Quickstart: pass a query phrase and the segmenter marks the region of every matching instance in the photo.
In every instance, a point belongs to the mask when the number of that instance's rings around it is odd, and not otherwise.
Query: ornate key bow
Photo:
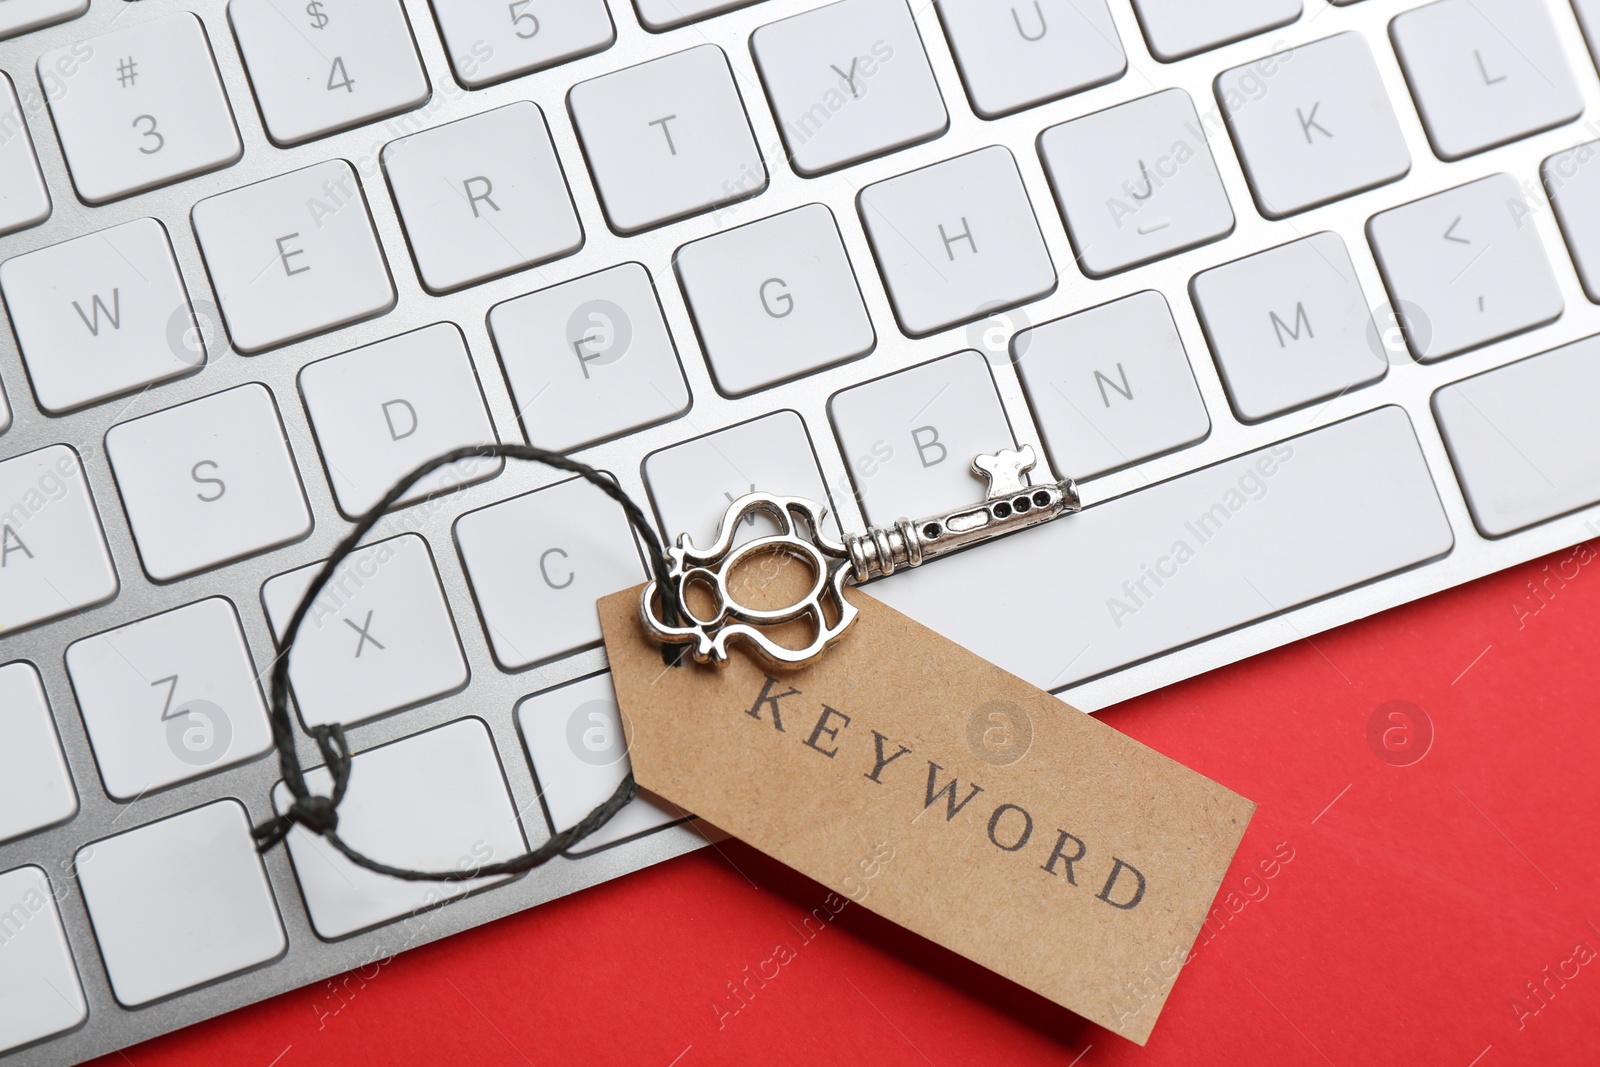
[[[810,662],[843,636],[858,614],[842,593],[845,583],[859,584],[999,536],[1044,523],[1082,508],[1073,480],[1029,486],[1023,478],[1038,462],[1031,446],[975,457],[971,470],[987,479],[988,491],[980,504],[913,521],[903,518],[889,527],[873,527],[838,542],[825,529],[826,507],[810,499],[751,493],[733,501],[723,516],[712,547],[701,551],[685,534],[668,551],[669,575],[685,618],[674,626],[661,619],[658,584],[652,580],[643,590],[640,613],[648,630],[661,643],[687,645],[697,662],[725,663],[730,643],[742,642],[773,667],[797,667]],[[812,578],[806,591],[796,602],[768,609],[739,602],[730,586],[746,566],[769,557],[806,566]],[[734,545],[740,522],[762,513],[776,521],[779,532]],[[796,622],[809,627],[810,641],[799,648],[779,641],[778,627],[789,637]]]

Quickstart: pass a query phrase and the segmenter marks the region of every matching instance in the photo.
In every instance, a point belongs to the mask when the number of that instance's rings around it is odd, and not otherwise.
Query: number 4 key
[[[400,0],[230,0],[228,11],[270,137],[280,145],[298,144],[417,107],[427,98],[429,89]]]

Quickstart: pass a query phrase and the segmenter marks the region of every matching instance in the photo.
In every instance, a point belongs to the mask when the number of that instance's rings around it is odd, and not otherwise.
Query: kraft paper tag
[[[1254,804],[1015,677],[857,589],[846,594],[861,612],[851,632],[817,662],[798,671],[772,672],[741,650],[722,669],[693,663],[668,669],[638,620],[639,588],[603,598],[599,606],[613,680],[638,783],[859,904],[1141,1045],[1146,1042],[1252,815]]]

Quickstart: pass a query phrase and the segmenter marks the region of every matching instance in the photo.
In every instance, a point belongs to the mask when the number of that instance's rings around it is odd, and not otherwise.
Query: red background
[[[368,980],[298,991],[103,1059],[108,1066],[452,1063],[677,1065],[870,1062],[875,1067],[935,1064],[1437,1064],[1455,1067],[1600,1063],[1600,957],[1561,984],[1579,942],[1600,952],[1600,850],[1593,833],[1600,804],[1600,661],[1594,646],[1600,612],[1600,560],[1584,549],[1551,557],[1132,701],[1104,714],[1105,721],[1259,803],[1219,898],[1239,910],[1203,935],[1146,1048],[1140,1048],[851,905],[805,945],[790,926],[825,900],[825,889],[733,841],[400,956]],[[1432,748],[1409,767],[1382,760],[1367,738],[1373,711],[1396,699],[1416,705],[1433,725]],[[727,991],[784,941],[798,951],[742,1008]],[[1283,844],[1294,853],[1268,880],[1257,867]]]

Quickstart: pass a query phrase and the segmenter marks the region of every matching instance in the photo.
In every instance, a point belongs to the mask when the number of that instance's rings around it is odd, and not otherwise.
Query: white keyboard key
[[[828,410],[868,522],[884,525],[903,517],[915,518],[954,506],[950,502],[981,498],[984,482],[969,469],[975,456],[1016,445],[985,357],[970,349],[844,390],[831,398]]]
[[[199,201],[192,211],[194,227],[233,342],[242,351],[253,353],[388,311],[396,295],[355,174],[344,160],[331,160]]]
[[[78,641],[68,647],[65,660],[106,790],[117,800],[132,801],[145,793],[228,768],[261,755],[273,745],[267,711],[236,611],[230,601],[217,596]]]
[[[1268,218],[1281,218],[1400,179],[1408,173],[1412,161],[1370,49],[1362,35],[1351,31],[1223,72],[1215,88],[1258,206]]]
[[[10,427],[11,421],[11,414],[3,385],[4,384],[0,384],[0,434],[3,434]]]
[[[1591,142],[1546,159],[1541,169],[1544,187],[1559,219],[1562,232],[1585,291],[1591,301],[1600,303],[1600,142]]]
[[[457,79],[468,88],[481,88],[517,76],[563,63],[606,49],[615,41],[615,31],[604,0],[513,0],[509,3],[488,5],[465,0],[431,0]]]
[[[993,146],[866,187],[858,197],[859,208],[902,330],[911,336],[922,336],[1052,293],[1058,279],[1014,159],[1005,147]]]
[[[47,218],[51,210],[51,201],[40,169],[32,139],[28,132],[11,78],[0,72],[0,130],[9,131],[0,141],[0,236],[33,226]]]
[[[290,659],[290,678],[302,720],[309,726],[358,723],[453,693],[467,684],[469,673],[426,540],[416,534],[406,534],[356,550],[336,569],[301,626]],[[270,579],[262,588],[262,601],[276,637],[280,638],[323,563],[318,562]]]
[[[3,15],[0,19],[0,39],[8,38],[50,25],[79,17],[88,10],[88,0],[13,0],[3,8]]]
[[[226,799],[84,846],[74,858],[77,875],[114,996],[124,1007],[136,1007],[274,960],[287,949],[287,939],[251,831],[246,811],[237,800]]]
[[[842,534],[837,513],[830,507],[830,495],[823,480],[805,424],[796,412],[784,410],[657,451],[644,459],[643,470],[653,504],[668,542],[675,543],[681,533],[703,548],[712,545],[727,507],[737,498],[757,491],[813,499],[829,509],[827,524],[834,537]],[[736,544],[777,531],[776,523],[765,515],[750,515],[736,537]]]
[[[600,674],[522,700],[517,706],[517,721],[538,780],[541,797],[553,833],[570,828],[614,793],[624,776],[631,770],[624,733],[609,674]],[[687,818],[686,812],[643,790],[601,829],[585,839],[572,851],[581,855]]]
[[[35,394],[44,410],[55,415],[198,371],[205,363],[204,345],[197,351],[180,342],[191,321],[191,309],[164,226],[153,218],[143,218],[11,258],[0,265],[0,283]]]
[[[723,51],[708,43],[577,84],[568,94],[568,103],[609,224],[618,234],[631,234],[759,194],[767,185],[767,173]]]
[[[462,446],[496,442],[496,436],[461,331],[451,323],[439,323],[308,365],[299,376],[300,387],[341,513],[353,519],[374,507],[399,478],[434,457]],[[400,500],[404,504],[491,478],[503,468],[503,460],[470,459],[455,463],[426,477]]]
[[[1135,11],[1153,55],[1162,62],[1171,62],[1294,22],[1302,14],[1302,0],[1133,0]]]
[[[1568,122],[1580,116],[1584,104],[1562,55],[1562,47],[1543,4],[1517,0],[1442,0],[1397,16],[1390,27],[1394,45],[1434,150],[1442,160],[1455,160]]]
[[[279,145],[297,144],[416,107],[428,97],[429,89],[400,0],[229,0],[228,15],[269,135]]]
[[[728,11],[747,6],[756,0],[633,0],[640,21],[648,30],[660,32]]]
[[[0,666],[0,735],[5,739],[0,748],[0,843],[72,819],[78,809],[77,797],[44,690],[34,666],[20,661]],[[0,976],[5,972],[4,963],[0,961]],[[5,1028],[0,1022],[0,1036]]]
[[[1345,244],[1337,233],[1325,232],[1198,274],[1191,283],[1193,297],[1234,409],[1243,421],[1254,422],[1324,400],[1381,380],[1388,368],[1387,352],[1375,343],[1377,329]]]
[[[1454,537],[1405,411],[1392,405],[1088,508],[1082,514],[873,584],[872,594],[1023,679],[1048,690],[1069,686],[1441,556],[1451,550]],[[992,588],[996,575],[1027,575],[1027,596],[974,597],[971,591]]]
[[[1446,386],[1434,393],[1433,408],[1477,527],[1485,537],[1497,537],[1600,502],[1600,457],[1590,443],[1595,405],[1600,402],[1600,338],[1589,338]]]
[[[1018,335],[1013,342],[1019,372],[1055,472],[1082,480],[1131,466],[1205,440],[1210,431],[1210,421],[1168,304],[1160,293],[1150,290],[1045,324]]]
[[[689,406],[689,392],[648,273],[638,263],[628,263],[499,304],[490,310],[488,321],[527,436],[542,447],[560,451],[571,451],[681,415]]]
[[[145,570],[157,581],[167,581],[296,541],[311,532],[312,520],[272,395],[262,384],[250,383],[117,425],[106,435],[106,447]]]
[[[87,1019],[87,1005],[57,908],[55,894],[44,871],[35,865],[0,873],[0,948],[0,1002],[7,1006],[0,1018],[0,1054],[76,1027]]]
[[[423,283],[431,292],[442,293],[571,254],[583,245],[583,231],[543,116],[536,103],[521,101],[392,142],[383,149],[382,158]]]
[[[94,205],[229,165],[241,157],[242,145],[202,24],[191,12],[178,12],[45,53],[38,61],[39,78],[49,86],[63,63],[77,64],[67,91],[49,94],[49,104],[78,195]]]
[[[832,213],[822,204],[812,204],[684,245],[673,261],[686,296],[717,388],[726,395],[739,396],[865,356],[875,347],[876,336]]]
[[[54,445],[0,462],[0,635],[98,604],[115,596],[119,587],[102,527],[77,453],[66,445]]]
[[[1563,313],[1563,300],[1535,228],[1528,223],[1532,211],[1514,178],[1500,173],[1376,215],[1368,222],[1368,233],[1388,290],[1400,312],[1410,352],[1423,362],[1442,359],[1551,322]]]
[[[646,571],[630,525],[619,505],[585,480],[574,479],[465,514],[455,524],[454,533],[495,659],[504,670],[517,670],[598,645],[602,637],[594,602],[601,597],[644,581]]]
[[[948,115],[906,0],[843,0],[761,27],[751,37],[752,51],[795,171],[804,176],[815,176],[940,136],[949,127]]]
[[[1052,127],[1041,135],[1038,145],[1082,270],[1093,277],[1102,277],[1223,238],[1233,231],[1234,216],[1191,98],[1182,89],[1170,89]]]
[[[391,865],[431,871],[467,869],[520,856],[527,847],[490,733],[481,719],[467,718],[361,753],[353,758],[349,789],[338,809],[340,837],[357,850]],[[311,922],[319,937],[334,940],[426,909],[506,880],[510,876],[440,883],[401,881],[357,867],[322,838],[296,826],[286,840]],[[332,789],[331,775],[320,767],[305,776],[313,794],[328,795]],[[293,796],[281,781],[272,794],[277,811],[287,811]]]
[[[1115,80],[1125,72],[1128,62],[1105,0],[1026,0],[1005,6],[989,0],[937,0],[937,6],[974,110],[984,118],[996,118]]]

